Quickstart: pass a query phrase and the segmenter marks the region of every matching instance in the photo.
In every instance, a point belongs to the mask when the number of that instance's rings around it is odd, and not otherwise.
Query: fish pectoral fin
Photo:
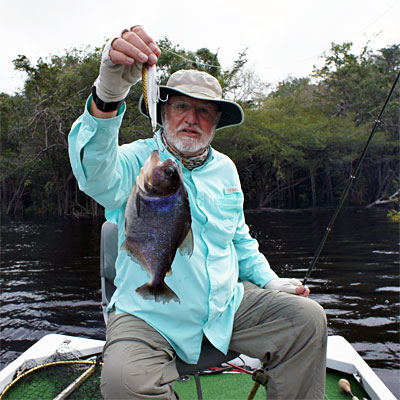
[[[194,242],[192,229],[190,228],[185,238],[179,247],[180,254],[183,256],[189,256],[189,257],[193,254]]]

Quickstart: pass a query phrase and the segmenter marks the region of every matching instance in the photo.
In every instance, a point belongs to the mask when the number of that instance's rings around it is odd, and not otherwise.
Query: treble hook
[[[158,140],[157,133],[156,131],[155,131],[153,136],[155,141],[157,145],[158,151],[163,153],[163,151],[164,153],[166,149],[164,145],[162,150],[161,148]]]
[[[161,99],[160,95],[159,97],[159,101],[164,102],[162,103],[166,103],[167,102],[169,98],[169,93],[168,95],[167,93],[166,98],[165,100]]]

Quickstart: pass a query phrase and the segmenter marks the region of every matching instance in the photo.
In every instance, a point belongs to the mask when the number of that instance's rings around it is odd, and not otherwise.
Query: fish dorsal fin
[[[180,254],[183,256],[188,256],[190,257],[193,253],[194,243],[192,229],[190,228],[185,238],[179,247]]]

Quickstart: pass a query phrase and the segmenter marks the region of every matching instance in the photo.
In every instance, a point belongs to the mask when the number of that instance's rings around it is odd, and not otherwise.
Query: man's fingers
[[[124,34],[124,38],[118,38],[113,41],[112,46],[112,51],[110,51],[110,56],[111,60],[115,63],[120,63],[125,64],[124,59],[120,54],[124,55],[124,56],[139,62],[144,63],[154,64],[157,62],[158,58],[150,49],[141,39],[137,37],[133,38],[128,36],[130,39],[129,41],[125,39],[126,35],[129,35],[129,32]],[[115,51],[116,53],[112,52]]]
[[[140,47],[132,45],[131,43],[121,38],[118,38],[113,41],[112,46],[112,50],[113,50],[133,59],[138,62],[143,63],[147,62],[149,57],[150,52],[149,49],[145,50],[147,53],[144,52]],[[113,59],[111,60],[116,62]],[[111,58],[111,51],[110,56]]]
[[[161,52],[152,40],[144,31],[141,27],[135,27],[131,29],[141,29],[137,32],[129,31],[124,31],[121,37],[114,39],[112,43],[112,49],[123,54],[127,57],[141,63],[148,63],[152,65],[156,63]],[[110,51],[110,57],[112,61],[116,63],[119,62],[125,63],[125,60],[119,55],[115,53],[113,55]]]
[[[109,56],[111,60],[114,64],[119,64],[128,66],[134,64],[135,62],[135,60],[134,59],[119,51],[112,49],[111,49],[109,53]]]
[[[308,297],[310,293],[310,289],[306,286],[303,286],[303,285],[296,288],[296,294],[304,297]]]
[[[144,44],[146,44],[150,50],[157,58],[161,55],[161,51],[157,45],[154,41],[145,31],[142,26],[138,25],[131,28],[130,31],[134,33],[139,37],[140,37]]]
[[[156,64],[161,53],[161,51],[153,40],[140,25],[138,25],[131,28],[130,30],[126,29],[123,30],[120,37],[114,39],[111,44],[111,48],[109,55],[112,62],[116,64],[131,65],[135,62],[143,63],[147,63],[151,65]]]
[[[112,50],[113,50],[139,62],[144,63],[148,61],[148,54],[150,54],[149,49],[145,50],[147,54],[142,50],[143,45],[136,44],[136,46],[132,44],[126,40],[122,38],[118,38],[113,41],[112,46]],[[117,62],[112,58],[111,51],[110,53],[110,57],[113,62]],[[118,57],[117,53],[113,55]]]

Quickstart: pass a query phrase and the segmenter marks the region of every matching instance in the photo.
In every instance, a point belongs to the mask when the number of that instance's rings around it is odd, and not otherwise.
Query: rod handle
[[[340,379],[338,385],[339,383],[339,386],[343,391],[347,393],[351,396],[352,396],[352,400],[359,400],[358,397],[354,396],[354,395],[351,391],[351,386],[349,381],[345,379]]]

